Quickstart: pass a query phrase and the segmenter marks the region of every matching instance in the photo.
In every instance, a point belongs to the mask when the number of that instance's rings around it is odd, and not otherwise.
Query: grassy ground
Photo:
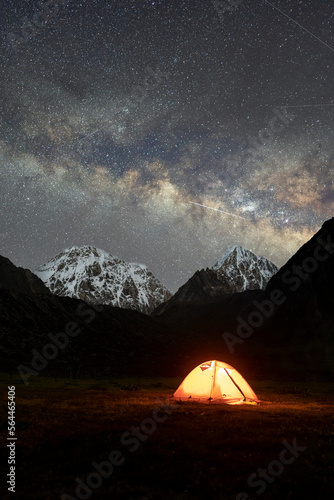
[[[4,403],[1,407],[1,437],[2,453],[6,458],[6,407],[7,385],[16,385],[17,471],[17,491],[13,498],[41,500],[66,498],[82,498],[128,500],[137,499],[144,500],[236,499],[259,498],[257,491],[264,490],[260,498],[277,499],[298,499],[333,498],[334,488],[334,389],[332,384],[310,383],[286,383],[249,381],[258,396],[265,402],[255,406],[206,405],[194,403],[173,404],[161,411],[154,412],[173,392],[181,380],[171,379],[71,380],[33,377],[27,387],[3,374],[0,381],[2,399]],[[89,475],[95,471],[92,462],[100,463],[109,460],[112,450],[120,452],[111,456],[115,463],[124,462],[108,469],[109,477],[90,476],[91,481],[102,483],[97,489],[93,482],[89,490],[76,490],[78,478],[86,483]],[[284,456],[291,464],[279,465],[284,439],[291,445],[295,442],[306,449],[297,451],[294,458],[289,451]],[[257,473],[259,468],[271,470],[266,480],[253,476],[253,486],[247,484],[249,476]],[[2,483],[1,499],[11,498]],[[133,427],[142,426],[137,437],[132,436]]]

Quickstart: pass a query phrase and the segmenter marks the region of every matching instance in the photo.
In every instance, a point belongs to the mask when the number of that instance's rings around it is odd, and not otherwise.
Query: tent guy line
[[[188,202],[195,205],[196,205],[212,210],[217,211],[221,213],[245,220],[249,221],[248,220],[247,218],[224,211],[220,208],[218,209],[211,207],[198,203],[190,201]]]

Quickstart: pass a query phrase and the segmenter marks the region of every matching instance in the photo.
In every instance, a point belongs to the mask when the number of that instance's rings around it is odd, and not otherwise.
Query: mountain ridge
[[[252,252],[239,245],[231,245],[225,252],[220,259],[218,259],[212,267],[196,271],[194,275],[183,285],[178,290],[168,301],[158,306],[153,312],[153,314],[160,314],[178,302],[184,302],[193,301],[197,302],[210,301],[213,297],[222,296],[229,294],[238,293],[249,290],[264,289],[270,279],[279,269],[274,264],[264,257],[259,257]]]
[[[22,271],[10,263],[14,275],[14,286],[8,287],[7,270],[0,266],[0,362],[4,369],[17,371],[19,364],[38,371],[32,364],[37,355],[46,357],[44,374],[65,376],[70,373],[116,375],[183,376],[204,359],[221,359],[241,370],[249,377],[283,380],[334,380],[334,219],[330,219],[272,278],[266,288],[216,296],[202,301],[177,302],[160,315],[148,315],[132,310],[109,306],[90,306],[79,299],[15,290],[16,283],[23,279]],[[81,332],[72,339],[69,332],[74,322]],[[64,350],[59,346],[59,342],[64,342],[68,336]],[[51,351],[47,347],[52,341],[54,346]]]

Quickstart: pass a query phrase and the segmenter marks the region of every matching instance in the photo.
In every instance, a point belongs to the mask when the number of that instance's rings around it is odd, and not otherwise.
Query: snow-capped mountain
[[[92,246],[84,246],[82,247],[72,247],[63,251],[45,264],[36,269],[35,273],[55,295],[64,296],[81,299],[91,304],[100,304],[116,306],[129,309],[135,309],[148,314],[160,304],[170,298],[171,294],[152,273],[148,271],[144,264],[128,263]]]
[[[214,297],[221,295],[237,293],[248,290],[260,289],[264,289],[270,279],[279,270],[274,264],[265,258],[256,256],[254,253],[238,245],[232,245],[212,267],[198,271],[182,286],[178,290],[172,298],[167,302],[159,306],[155,312],[159,314],[179,302],[202,301],[207,301]]]
[[[211,269],[216,272],[224,283],[226,293],[234,293],[256,289],[264,289],[272,276],[277,273],[278,269],[275,265],[267,259],[256,255],[252,252],[239,245],[234,245],[229,247],[222,257],[213,265]]]

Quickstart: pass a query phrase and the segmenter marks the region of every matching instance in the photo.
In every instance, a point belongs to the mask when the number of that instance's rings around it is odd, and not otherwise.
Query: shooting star
[[[325,42],[315,35],[309,30],[292,18],[277,7],[267,0],[264,0],[265,3],[269,5],[274,9],[281,13],[281,14],[287,18],[302,29],[308,33],[314,38],[320,42],[329,49],[334,52],[334,48],[329,45]]]
[[[189,203],[196,205],[212,210],[217,211],[224,214],[238,218],[249,221],[250,220],[246,218],[241,216],[237,215],[224,211],[220,208],[216,209],[217,208],[210,207],[205,205],[190,201]]]
[[[323,107],[334,106],[334,103],[329,103],[327,104],[312,104],[296,105],[292,105],[276,106],[276,108],[294,108],[311,107]]]

